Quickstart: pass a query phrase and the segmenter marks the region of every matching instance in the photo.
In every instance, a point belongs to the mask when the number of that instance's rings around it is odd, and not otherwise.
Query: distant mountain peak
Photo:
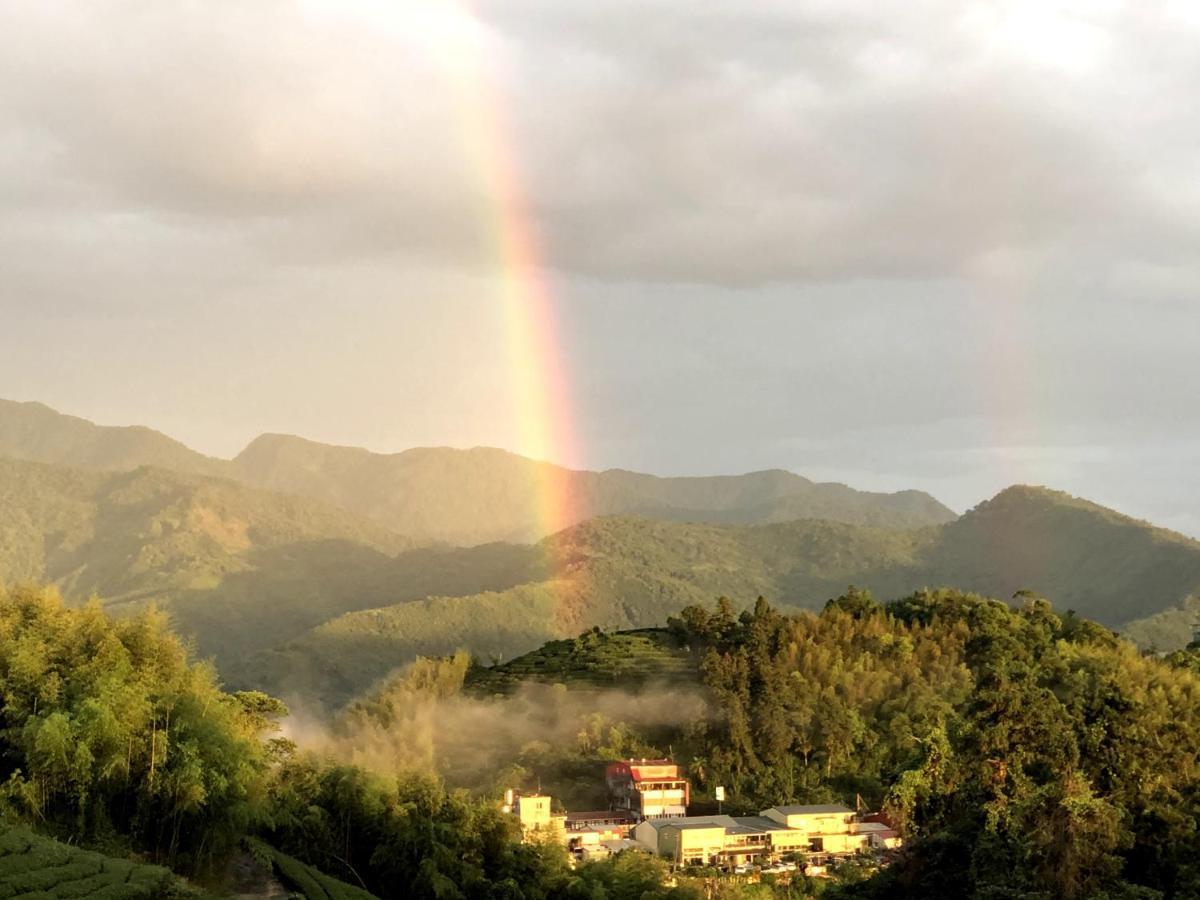
[[[954,519],[956,514],[927,494],[915,490],[889,494],[857,491],[842,484],[820,484],[780,468],[739,475],[663,477],[614,468],[603,472],[573,470],[494,447],[420,447],[393,453],[376,453],[363,448],[328,444],[291,434],[268,433],[257,436],[232,460],[211,459],[152,429],[101,426],[56,412],[43,404],[0,403],[0,455],[107,470],[127,470],[146,464],[184,472],[227,477],[270,490],[306,496],[339,506],[422,542],[473,545],[499,541],[530,543],[547,535],[539,512],[547,474],[552,474],[569,520],[580,521],[600,515],[636,515],[678,521],[729,523],[775,522],[807,518],[898,527],[938,524]]]

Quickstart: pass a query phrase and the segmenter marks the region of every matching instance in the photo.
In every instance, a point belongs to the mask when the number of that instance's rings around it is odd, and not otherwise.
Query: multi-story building
[[[511,809],[520,824],[523,838],[526,842],[542,840],[551,842],[566,843],[566,815],[553,813],[550,796],[539,794],[515,795]]]
[[[689,782],[681,774],[679,766],[667,759],[649,760],[618,760],[607,767],[606,778],[611,804],[614,810],[626,810],[639,819],[685,816],[690,796]]]
[[[765,810],[760,816],[736,817],[722,815],[648,819],[635,826],[632,837],[649,852],[667,857],[682,865],[707,865],[730,869],[749,864],[772,864],[787,859],[812,863],[869,849],[892,849],[899,845],[899,838],[888,823],[859,821],[854,812],[843,806],[783,806]]]
[[[810,853],[851,854],[868,846],[868,839],[854,830],[856,815],[854,811],[842,805],[788,805],[778,806],[762,811],[761,816],[808,835]]]
[[[648,820],[635,827],[633,835],[640,845],[651,852],[671,859],[680,865],[709,865],[732,869],[747,863],[777,860],[789,854],[802,853],[807,850],[807,836],[763,817],[736,817],[718,815]]]

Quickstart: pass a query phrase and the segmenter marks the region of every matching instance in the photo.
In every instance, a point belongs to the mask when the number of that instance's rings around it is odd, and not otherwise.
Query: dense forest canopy
[[[761,600],[740,614],[729,601],[687,608],[664,629],[621,635],[593,630],[488,671],[465,654],[416,662],[310,734],[269,694],[222,691],[211,666],[195,662],[155,610],[114,621],[96,604],[68,609],[51,589],[19,588],[0,595],[0,748],[2,821],[29,824],[49,835],[138,855],[215,886],[224,862],[249,847],[301,883],[342,885],[382,897],[694,897],[708,888],[688,874],[673,885],[661,862],[634,854],[571,869],[559,847],[519,843],[513,819],[498,809],[503,787],[540,785],[568,803],[589,802],[604,762],[614,756],[673,753],[687,765],[701,804],[722,784],[732,813],[790,802],[861,802],[884,810],[907,837],[906,849],[884,870],[847,866],[832,880],[797,879],[789,886],[721,884],[722,896],[1051,898],[1200,896],[1200,768],[1200,649],[1150,658],[1106,629],[1026,594],[1009,604],[955,591],[919,592],[885,605],[854,589],[831,601],[821,613],[783,613]],[[90,862],[98,879],[106,863]]]
[[[595,519],[549,538],[540,545],[558,576],[464,597],[441,597],[346,613],[251,659],[237,671],[247,685],[282,692],[298,688],[335,706],[368,689],[402,661],[467,648],[482,657],[512,658],[550,640],[570,637],[589,627],[633,629],[659,625],[686,606],[708,603],[714,596],[729,595],[739,607],[760,594],[789,609],[816,609],[850,583],[869,585],[878,596],[897,597],[924,586],[949,584],[1004,598],[1030,586],[1083,616],[1126,631],[1161,650],[1177,650],[1188,641],[1194,612],[1180,607],[1200,586],[1200,544],[1058,492],[1018,487],[1007,490],[952,523],[940,527],[905,531],[812,520],[753,526],[724,526],[624,518]],[[1154,622],[1130,622],[1154,614]]]
[[[829,603],[822,615],[783,616],[761,600],[751,613],[736,616],[726,602],[714,612],[689,608],[671,627],[702,658],[703,678],[722,714],[708,719],[700,739],[705,783],[733,784],[734,795],[762,803],[787,799],[810,801],[861,794],[877,799],[914,842],[902,861],[859,889],[868,896],[1085,897],[1136,894],[1138,885],[1175,897],[1195,896],[1200,887],[1200,767],[1200,684],[1185,652],[1168,663],[1145,657],[1104,628],[1070,614],[1058,616],[1044,599],[1024,595],[1016,606],[952,591],[918,593],[883,607],[865,593],[852,592]]]

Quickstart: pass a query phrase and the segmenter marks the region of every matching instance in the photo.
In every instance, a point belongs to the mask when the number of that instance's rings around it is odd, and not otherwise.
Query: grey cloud
[[[1191,487],[1200,438],[1195,402],[1200,276],[1200,20],[1188,2],[1025,3],[949,0],[710,3],[693,0],[477,0],[472,17],[450,0],[267,0],[260,2],[0,0],[0,395],[40,400],[108,422],[146,422],[226,454],[264,428],[393,451],[415,443],[519,445],[519,398],[506,397],[508,358],[494,266],[501,218],[490,169],[510,154],[555,285],[582,446],[580,464],[694,473],[776,466],[880,489],[923,487],[962,508],[1013,480],[1043,481],[1197,530],[1200,494]]]
[[[1148,4],[1113,5],[1089,15],[1069,7],[933,2],[900,5],[757,3],[483,3],[478,28],[442,21],[457,8],[443,2],[396,5],[390,18],[353,15],[370,7],[288,3],[118,3],[7,5],[3,10],[4,185],[23,212],[77,216],[81,206],[99,215],[135,211],[150,217],[187,217],[191,228],[231,229],[281,260],[393,256],[454,264],[487,262],[496,209],[481,167],[508,138],[475,130],[470,72],[477,68],[504,103],[533,218],[552,267],[600,278],[737,284],[856,277],[988,277],[996,267],[1104,266],[1110,258],[1192,268],[1200,197],[1189,195],[1200,123],[1186,98],[1200,89],[1197,29]]]

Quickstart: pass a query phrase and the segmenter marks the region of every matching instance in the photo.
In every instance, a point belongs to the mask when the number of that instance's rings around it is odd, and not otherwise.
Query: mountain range
[[[285,435],[261,435],[230,461],[202,455],[167,436],[147,428],[100,426],[76,417],[63,415],[39,403],[0,401],[0,456],[80,467],[124,471],[148,465],[190,474],[223,477],[255,487],[310,497],[343,508],[421,544],[473,545],[498,541],[529,542],[546,537],[537,514],[539,494],[550,481],[563,492],[571,524],[601,515],[639,515],[676,521],[771,522],[808,517],[862,524],[908,527],[950,521],[956,514],[927,494],[915,490],[889,494],[857,491],[843,485],[817,483],[790,472],[775,470],[737,476],[666,478],[620,470],[598,472],[570,470],[494,448],[420,448],[382,455],[359,448],[333,446]]]
[[[387,456],[282,436],[261,436],[233,461],[206,457],[151,429],[101,427],[36,404],[0,401],[0,582],[52,581],[74,602],[96,594],[115,611],[157,602],[231,682],[336,706],[413,657],[467,648],[481,657],[503,659],[592,627],[627,629],[659,625],[683,606],[727,595],[743,606],[761,594],[780,606],[814,609],[853,583],[887,599],[927,586],[951,585],[1002,598],[1027,588],[1164,651],[1186,643],[1200,585],[1200,543],[1091,503],[1043,488],[1014,486],[959,517],[924,493],[870,494],[777,471],[719,478],[661,478],[629,472],[553,472],[569,488],[576,524],[553,535],[540,535],[533,511],[547,465],[499,450],[419,449]]]
[[[466,646],[485,659],[502,660],[590,628],[633,629],[659,625],[684,606],[726,596],[745,608],[759,595],[784,608],[816,610],[851,584],[870,589],[882,599],[892,599],[922,588],[956,585],[990,596],[1008,598],[1025,589],[1051,598],[1058,607],[1135,635],[1152,635],[1161,650],[1186,644],[1189,630],[1177,627],[1190,598],[1200,589],[1200,543],[1059,492],[1017,485],[945,525],[903,530],[811,520],[752,526],[690,524],[621,517],[593,519],[540,543],[557,577],[466,597],[440,597],[347,613],[242,664],[246,680],[286,694],[291,689],[335,705],[364,690],[396,666],[419,655],[440,655]]]

